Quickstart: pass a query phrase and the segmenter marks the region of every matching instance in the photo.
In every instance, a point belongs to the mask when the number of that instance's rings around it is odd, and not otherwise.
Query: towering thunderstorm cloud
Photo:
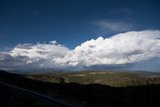
[[[100,37],[96,39],[92,39],[85,42],[78,46],[73,50],[71,50],[68,48],[62,45],[56,43],[56,41],[51,41],[50,43],[46,44],[28,44],[18,45],[9,51],[4,52],[0,52],[0,68],[2,69],[9,68],[7,69],[24,68],[29,69],[34,68],[32,69],[41,68],[57,68],[61,69],[69,67],[69,68],[76,67],[88,67],[96,65],[118,65],[125,64],[136,63],[160,57],[160,30],[145,30],[143,31],[132,31],[115,35],[109,38],[106,38]]]

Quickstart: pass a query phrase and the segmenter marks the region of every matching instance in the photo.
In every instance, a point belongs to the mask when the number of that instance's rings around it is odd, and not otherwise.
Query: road
[[[0,85],[2,85],[12,89],[17,90],[17,91],[27,95],[35,97],[44,101],[51,102],[52,102],[54,107],[74,107],[72,105],[68,104],[54,98],[43,94],[37,93],[37,92],[26,89],[13,85],[12,85],[8,83],[2,82],[0,80]]]

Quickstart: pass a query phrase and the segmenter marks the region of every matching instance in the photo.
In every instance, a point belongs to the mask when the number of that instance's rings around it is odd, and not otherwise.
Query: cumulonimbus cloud
[[[160,30],[145,30],[143,31],[132,31],[124,33],[121,33],[108,38],[99,37],[96,39],[92,39],[85,42],[78,46],[74,49],[72,50],[62,45],[58,44],[54,41],[51,42],[47,44],[24,44],[15,46],[14,48],[9,51],[4,52],[0,52],[0,68],[11,68],[9,69],[18,68],[34,68],[32,69],[41,68],[64,68],[71,67],[69,68],[76,67],[88,67],[96,65],[118,65],[131,63],[135,63],[155,58],[159,58],[160,56]]]

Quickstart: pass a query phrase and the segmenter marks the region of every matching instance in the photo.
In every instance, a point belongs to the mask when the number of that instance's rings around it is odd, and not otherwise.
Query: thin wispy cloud
[[[136,63],[148,60],[160,58],[160,40],[156,38],[160,38],[160,30],[145,30],[143,31],[132,31],[115,35],[109,38],[98,37],[97,39],[92,39],[85,42],[81,44],[74,49],[72,50],[64,46],[53,41],[47,44],[24,44],[15,46],[14,48],[9,51],[1,52],[0,53],[0,68],[2,69],[6,68],[11,69],[19,69],[17,68],[25,69],[29,69],[34,68],[32,69],[43,68],[47,68],[64,69],[69,67],[70,68],[79,68],[88,67],[96,65],[118,65]]]
[[[134,26],[133,27],[133,23],[132,25],[131,23],[120,20],[119,21],[115,20],[100,20],[98,21],[93,21],[94,26],[96,26],[96,28],[104,30],[110,32],[123,32],[132,30]]]

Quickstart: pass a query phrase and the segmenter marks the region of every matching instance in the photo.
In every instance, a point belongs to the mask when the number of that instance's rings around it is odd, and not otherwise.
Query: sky
[[[132,70],[139,70],[160,71],[160,57],[159,59],[160,49],[160,1],[158,0],[1,0],[0,3],[0,69],[7,69],[28,69],[49,68],[60,69],[71,69],[78,70],[91,68],[97,66],[101,66],[97,68],[117,67]]]

